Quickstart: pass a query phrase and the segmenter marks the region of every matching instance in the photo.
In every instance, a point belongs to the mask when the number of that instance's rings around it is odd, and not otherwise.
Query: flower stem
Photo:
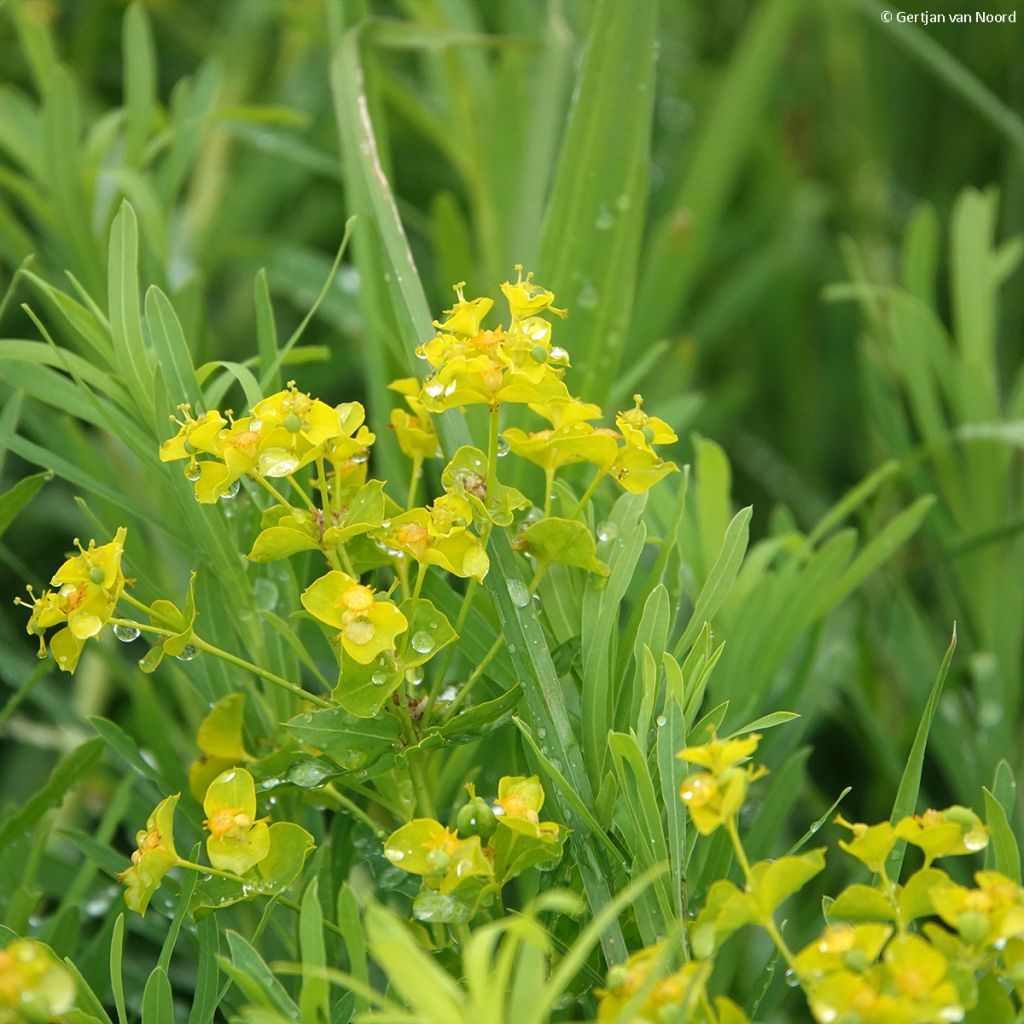
[[[487,487],[490,488],[492,481],[497,484],[497,457],[500,428],[500,406],[490,407],[489,416],[489,425],[487,461]]]
[[[282,689],[321,708],[329,708],[334,706],[332,703],[309,692],[300,686],[285,679],[261,667],[213,645],[193,634],[191,639],[193,646],[200,650],[245,670]]]
[[[272,485],[262,476],[252,475],[251,477],[261,486],[270,493],[276,502],[287,508],[293,507],[289,501]]]
[[[298,494],[308,509],[314,513],[318,510],[315,505],[305,490],[293,476],[289,476],[288,479],[293,488]]]
[[[472,687],[482,675],[506,640],[503,635],[499,635],[481,661],[473,671],[448,708],[449,714],[453,713],[468,695]]]
[[[422,459],[414,458],[412,461],[412,468],[408,490],[406,508],[411,510],[415,503],[418,485],[422,470]]]
[[[593,479],[581,497],[573,513],[573,518],[579,515],[586,507],[597,488],[600,483],[606,475],[606,471],[599,469],[595,474]]]

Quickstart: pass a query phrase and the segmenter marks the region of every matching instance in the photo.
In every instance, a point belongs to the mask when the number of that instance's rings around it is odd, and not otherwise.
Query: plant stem
[[[487,462],[487,486],[489,491],[492,481],[497,484],[497,457],[500,428],[500,406],[492,406],[489,411],[489,424]]]
[[[550,466],[545,468],[545,488],[543,510],[545,518],[549,516],[551,512],[551,506],[553,498],[553,488],[555,473],[555,467]]]
[[[316,458],[316,464],[322,509],[328,522],[330,521],[329,513],[331,508],[326,476],[325,465],[323,457]]]
[[[504,642],[504,635],[499,635],[481,661],[473,671],[448,708],[449,714],[453,713],[464,700],[475,683],[482,675],[501,647]]]
[[[288,479],[293,488],[299,495],[309,510],[315,513],[317,510],[316,506],[303,488],[293,476],[289,476]]]
[[[288,692],[321,708],[329,708],[334,706],[332,703],[309,692],[300,686],[285,679],[261,667],[213,645],[193,634],[192,643],[199,650],[210,654],[247,671]]]
[[[584,510],[600,483],[606,475],[606,471],[598,469],[593,479],[581,497],[573,513],[572,519],[576,517]]]
[[[276,502],[287,508],[293,507],[289,501],[272,485],[262,476],[255,475],[251,477],[261,486],[270,493]]]
[[[412,468],[408,490],[406,506],[407,510],[413,508],[415,502],[418,485],[422,469],[422,459],[414,458],[412,461]]]

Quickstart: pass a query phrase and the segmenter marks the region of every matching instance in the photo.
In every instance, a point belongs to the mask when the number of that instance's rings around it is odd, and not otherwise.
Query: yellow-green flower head
[[[30,603],[18,597],[16,603],[33,609],[26,629],[29,634],[39,636],[39,657],[46,657],[45,631],[53,626],[67,624],[50,640],[50,649],[60,669],[70,673],[74,671],[86,640],[97,635],[113,614],[126,582],[122,567],[126,529],[121,526],[110,543],[97,547],[92,540],[86,550],[76,538],[79,554],[66,561],[50,580],[56,591],[46,591],[38,598],[29,587]]]
[[[73,1008],[76,997],[76,984],[70,972],[43,943],[31,939],[15,938],[0,950],[0,1024],[50,1024]]]
[[[633,397],[635,405],[633,409],[621,412],[616,417],[616,424],[627,444],[640,448],[656,445],[675,443],[679,438],[665,421],[657,417],[649,415],[643,411],[643,397],[636,393]]]
[[[270,837],[266,819],[256,819],[256,798],[253,777],[244,769],[235,767],[222,772],[208,787],[203,803],[205,815],[204,826],[210,834],[207,843],[207,852],[211,863],[214,867],[241,875],[264,859],[269,851]]]
[[[500,809],[500,815],[507,818],[525,820],[535,824],[539,822],[539,812],[543,805],[545,797],[543,788],[537,775],[529,776],[502,777],[499,782],[498,797],[494,804]]]
[[[690,1021],[694,1012],[705,999],[705,987],[711,968],[710,962],[692,962],[677,971],[668,973],[653,985],[646,996],[639,1004],[632,1003],[629,1019],[633,1024],[662,1024],[667,1021]],[[596,992],[599,997],[597,1024],[608,1024],[621,1019],[625,1008],[648,982],[652,973],[665,963],[665,943],[660,943],[641,950],[628,958],[624,963],[610,968],[606,987]],[[737,1023],[746,1019],[741,1015],[724,1018]]]
[[[214,504],[242,477],[254,471],[265,440],[262,423],[253,421],[251,417],[233,420],[228,428],[220,431],[216,445],[209,451],[215,458],[188,464],[185,471],[188,478],[194,481],[196,499],[201,503]]]
[[[457,355],[448,360],[424,383],[420,399],[430,412],[439,412],[468,405],[482,404],[494,409],[501,404],[516,403],[522,404],[541,403],[568,397],[568,393],[557,371],[546,364],[536,364],[526,368],[514,366],[505,360],[482,354],[470,356]]]
[[[552,304],[555,298],[554,293],[532,281],[532,273],[527,273],[524,281],[523,277],[523,265],[517,264],[514,268],[517,273],[516,283],[504,282],[500,287],[508,302],[513,320],[521,320],[548,311],[564,318],[567,314],[567,310],[555,308]]]
[[[617,432],[603,428],[596,428],[585,422],[578,422],[556,429],[549,429],[528,433],[518,428],[509,428],[503,435],[512,452],[548,470],[556,470],[566,465],[582,462],[588,462],[605,471],[610,469],[618,455]]]
[[[555,429],[559,429],[587,421],[599,419],[604,415],[601,409],[597,404],[584,402],[578,398],[570,396],[543,404],[535,404],[530,406],[531,410],[549,421]]]
[[[993,946],[1001,950],[1009,940],[1024,939],[1024,890],[1007,876],[995,871],[979,871],[974,875],[977,888],[973,889],[952,883],[933,886],[929,893],[934,910],[944,922],[956,930],[967,944],[973,946]]]
[[[748,760],[757,748],[762,734],[753,733],[744,737],[725,740],[714,737],[705,744],[685,747],[678,755],[679,759],[704,767],[713,774],[717,775],[732,767]]]
[[[938,857],[976,853],[985,848],[989,840],[989,829],[971,809],[956,805],[943,811],[929,810],[920,815],[904,818],[895,826],[896,835],[919,847],[923,851],[927,866]]]
[[[681,800],[687,808],[698,832],[703,835],[709,835],[736,815],[743,805],[750,781],[760,776],[749,768],[729,768],[719,775],[703,772],[693,773],[683,780],[679,791]]]
[[[878,923],[856,924],[843,924],[827,927],[820,936],[805,947],[796,957],[796,970],[801,979],[815,979],[836,971],[845,970],[861,973],[865,972],[874,964],[893,931],[892,926]]]
[[[461,578],[472,578],[482,582],[489,568],[489,560],[479,537],[468,528],[473,519],[472,507],[466,499],[457,494],[444,494],[426,508],[416,508],[393,518],[382,542],[388,547],[408,555],[424,565],[435,565]]]
[[[364,471],[370,449],[376,440],[376,436],[365,424],[365,409],[360,402],[341,403],[337,408],[340,424],[339,433],[325,444],[324,458],[335,467],[336,471],[344,467],[353,466],[362,466]]]
[[[176,435],[161,444],[158,454],[162,462],[173,461],[186,458],[193,459],[197,453],[217,454],[219,450],[219,437],[221,430],[227,427],[227,422],[218,410],[210,410],[195,419],[192,415],[191,408],[187,403],[178,407],[184,419],[172,418],[172,422],[177,423],[180,429]]]
[[[294,381],[289,381],[286,389],[269,396],[254,405],[251,411],[251,418],[260,422],[265,430],[274,436],[268,440],[278,441],[303,457],[310,451],[341,434],[341,418],[337,409],[305,393],[299,392]]]
[[[301,595],[302,605],[317,619],[339,630],[338,638],[347,654],[360,664],[370,664],[379,654],[395,649],[397,636],[408,628],[408,621],[402,612],[390,601],[376,599],[373,589],[360,583],[344,572],[332,570],[312,583]]]
[[[384,843],[384,856],[395,866],[407,872],[426,877],[443,894],[449,894],[463,883],[475,878],[493,879],[493,866],[483,850],[479,836],[464,838],[432,819],[414,819],[394,832]]]
[[[453,287],[458,300],[451,309],[444,311],[447,318],[443,323],[434,320],[434,325],[439,331],[468,338],[476,335],[480,330],[481,323],[493,305],[493,300],[483,297],[466,301],[463,291],[466,282],[460,282]]]
[[[873,872],[881,872],[887,859],[898,839],[895,828],[888,822],[871,825],[849,822],[840,814],[834,820],[838,824],[848,829],[854,834],[850,841],[839,840],[840,848],[863,863]]]
[[[886,948],[881,963],[863,973],[846,969],[835,971],[807,984],[808,1001],[816,1019],[821,1022],[854,1020],[867,1024],[945,1024],[962,1020],[965,1012],[955,986],[947,977],[949,965],[945,956],[919,935],[907,934],[893,938]]]
[[[610,475],[628,492],[636,494],[645,492],[672,473],[679,471],[677,465],[670,461],[661,459],[652,449],[626,445],[621,448],[610,471]]]
[[[152,896],[159,887],[164,876],[179,860],[174,843],[173,816],[181,794],[176,794],[161,801],[147,819],[146,827],[138,832],[136,838],[137,848],[131,858],[131,866],[116,877],[126,886],[125,903],[130,909],[144,915]]]

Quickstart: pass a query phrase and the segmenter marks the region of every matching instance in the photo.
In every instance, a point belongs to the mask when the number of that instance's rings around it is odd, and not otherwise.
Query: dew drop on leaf
[[[120,641],[128,644],[138,638],[140,634],[140,630],[133,626],[118,624],[113,627],[114,636]]]
[[[187,662],[195,659],[199,653],[197,648],[188,643],[176,657],[179,661]]]

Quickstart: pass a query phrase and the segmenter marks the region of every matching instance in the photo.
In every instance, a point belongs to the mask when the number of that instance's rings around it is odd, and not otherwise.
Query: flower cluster
[[[51,1024],[73,1008],[76,996],[76,984],[70,972],[42,942],[16,937],[0,950],[0,1024]]]
[[[715,737],[703,745],[687,747],[677,755],[680,759],[704,767],[704,771],[693,773],[686,777],[680,787],[680,797],[688,809],[698,831],[703,835],[707,835],[734,818],[744,803],[749,783],[766,774],[766,768],[740,767],[756,749],[761,737],[756,733],[743,738],[722,740]]]
[[[558,823],[539,820],[545,794],[537,776],[502,777],[493,806],[477,796],[473,785],[467,786],[470,798],[459,811],[454,830],[428,818],[414,819],[394,832],[385,842],[384,855],[398,868],[423,878],[420,901],[430,903],[430,894],[436,892],[451,898],[445,909],[445,920],[468,920],[478,908],[489,904],[500,887],[529,868],[559,861],[568,832]]]
[[[50,581],[55,590],[46,589],[38,598],[29,586],[30,602],[17,597],[16,602],[32,609],[26,631],[39,637],[39,658],[47,655],[46,630],[61,626],[50,640],[50,648],[60,670],[73,673],[86,641],[98,635],[113,615],[118,601],[127,582],[122,567],[126,529],[121,526],[110,543],[97,547],[94,540],[84,549],[76,538],[79,554],[66,560]]]
[[[376,436],[364,425],[365,413],[360,403],[354,402],[333,407],[297,390],[293,381],[286,388],[254,404],[248,416],[233,420],[230,413],[212,409],[194,418],[189,405],[180,406],[179,432],[160,446],[161,461],[186,460],[185,476],[194,483],[197,500],[208,505],[235,495],[241,479],[247,476],[257,481],[286,477],[313,463],[330,464],[338,480],[351,463],[363,463]]]

